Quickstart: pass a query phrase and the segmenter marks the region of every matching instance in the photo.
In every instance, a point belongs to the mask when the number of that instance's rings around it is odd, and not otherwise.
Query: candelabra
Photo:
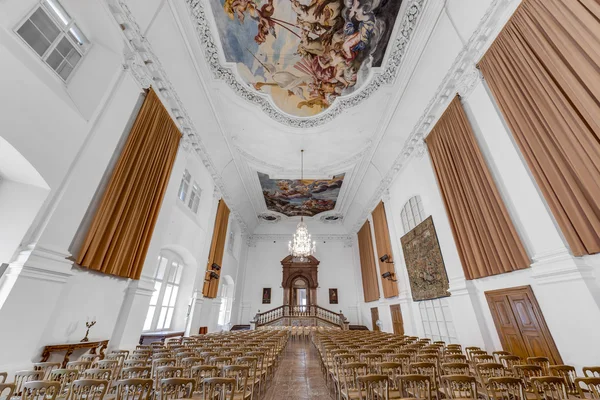
[[[86,322],[87,331],[86,332],[85,337],[79,342],[88,342],[89,340],[88,336],[90,331],[90,328],[94,326],[96,323],[95,319],[94,321],[90,321]]]

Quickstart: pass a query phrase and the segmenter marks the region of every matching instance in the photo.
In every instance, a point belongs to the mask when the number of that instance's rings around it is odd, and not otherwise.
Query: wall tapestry
[[[329,291],[329,304],[338,304],[338,289],[336,288],[330,288]]]
[[[323,212],[333,210],[336,204],[343,182],[345,174],[335,176],[331,179],[317,180],[292,180],[282,179],[280,180],[270,179],[268,175],[258,172],[259,179],[268,210],[281,213],[289,217],[296,216],[313,216]]]
[[[271,288],[263,288],[262,299],[262,304],[270,304],[271,302]]]
[[[450,296],[449,290],[449,283],[432,218],[431,216],[401,238],[402,247],[408,272],[412,295],[414,301],[427,300]]]
[[[367,79],[371,68],[381,66],[403,0],[210,0],[226,62],[235,63],[241,78],[257,91],[267,93],[281,110],[295,116],[312,116],[326,110],[338,96],[352,93],[361,87]]]

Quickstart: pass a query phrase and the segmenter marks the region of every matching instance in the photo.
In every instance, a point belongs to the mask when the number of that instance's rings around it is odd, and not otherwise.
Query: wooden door
[[[519,356],[524,359],[535,356],[544,356],[550,359],[551,364],[562,364],[562,360],[548,328],[538,303],[530,286],[520,287],[487,292],[485,294],[504,350]]]
[[[378,327],[376,323],[379,319],[379,312],[377,307],[372,307],[371,310],[372,323],[373,331],[380,331],[379,325]]]
[[[401,309],[399,304],[394,304],[396,305],[390,305],[390,310],[391,314],[394,333],[394,334],[399,335],[404,335],[403,319],[402,316]]]

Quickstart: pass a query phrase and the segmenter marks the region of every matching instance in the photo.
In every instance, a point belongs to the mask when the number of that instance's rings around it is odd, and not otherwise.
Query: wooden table
[[[69,358],[74,351],[80,349],[90,349],[89,354],[98,354],[100,359],[104,359],[104,352],[108,345],[109,340],[102,340],[98,341],[94,341],[48,345],[44,347],[41,358],[41,362],[47,361],[52,353],[66,351],[62,364],[62,368],[65,368],[67,363],[69,362]]]
[[[183,336],[185,332],[183,331],[158,331],[154,332],[150,332],[142,333],[140,337],[139,344],[142,345],[148,340],[148,342],[159,341],[164,342],[168,338]]]

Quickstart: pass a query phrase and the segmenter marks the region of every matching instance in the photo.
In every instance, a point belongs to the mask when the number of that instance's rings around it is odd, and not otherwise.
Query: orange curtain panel
[[[479,66],[545,199],[574,255],[578,256],[600,252],[600,3],[596,0],[524,0],[481,61]]]
[[[203,296],[209,298],[214,298],[217,296],[221,272],[220,268],[222,264],[229,219],[230,211],[224,200],[222,198],[219,202],[214,227],[213,234],[209,256],[203,289]],[[219,267],[213,268],[213,264]]]
[[[377,256],[380,268],[380,272],[383,274],[387,272],[394,274],[392,279],[396,280],[392,254],[390,237],[384,204],[383,202],[380,202],[377,207],[373,210],[372,214],[377,252]],[[385,298],[388,298],[398,296],[398,283],[388,279],[381,278],[382,286]],[[379,259],[384,255],[388,255],[389,259],[383,262]]]
[[[92,222],[76,261],[80,266],[101,272],[126,278],[139,279],[147,252],[176,156],[181,135],[178,129],[154,91],[150,89],[130,133]]]
[[[369,302],[379,300],[379,287],[372,240],[370,224],[367,220],[358,233],[358,238],[362,279],[364,296],[365,302]]]
[[[429,152],[465,274],[467,279],[475,279],[508,272],[529,267],[529,259],[488,169],[459,99],[456,96],[426,139]]]

